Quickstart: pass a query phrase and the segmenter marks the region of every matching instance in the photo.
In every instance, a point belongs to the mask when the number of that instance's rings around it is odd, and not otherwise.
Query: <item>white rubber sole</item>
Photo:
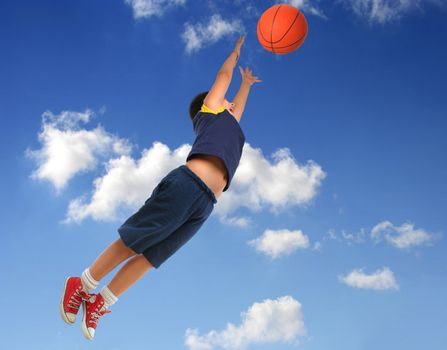
[[[83,301],[82,304],[83,311],[82,324],[82,330],[84,335],[86,339],[91,340],[93,339],[88,331],[86,324],[86,316],[87,312],[86,307],[86,301]]]
[[[60,308],[59,306],[61,316],[64,322],[71,325],[75,323],[76,322],[71,322],[67,317],[65,313],[63,305],[63,301],[67,285],[68,279],[71,277],[67,277],[65,281],[63,290],[60,303]]]

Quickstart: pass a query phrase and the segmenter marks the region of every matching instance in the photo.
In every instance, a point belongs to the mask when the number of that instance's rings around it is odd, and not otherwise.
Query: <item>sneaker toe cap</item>
[[[68,313],[65,313],[65,315],[67,319],[70,323],[74,323],[76,319],[76,314],[70,313],[66,312]]]
[[[91,339],[94,337],[95,333],[95,329],[90,327],[89,326],[87,330],[90,338]]]

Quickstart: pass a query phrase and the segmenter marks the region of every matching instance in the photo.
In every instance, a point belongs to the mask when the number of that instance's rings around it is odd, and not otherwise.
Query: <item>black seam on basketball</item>
[[[299,10],[298,13],[296,16],[294,20],[288,29],[285,33],[279,40],[274,42],[272,40],[272,44],[282,41],[282,40],[287,34],[293,26],[296,21],[300,15],[301,13]]]
[[[262,37],[265,41],[265,42],[269,43],[269,39],[268,41],[263,34],[261,29],[258,23],[259,34],[260,33]]]
[[[273,42],[272,38],[273,34],[273,30],[276,16],[279,11],[279,9],[280,9],[282,5],[279,5],[279,6],[274,16],[272,21],[271,32],[271,38],[270,42],[271,48],[273,53],[275,53],[273,46]]]
[[[273,44],[281,41],[290,30],[293,25],[297,19],[301,14],[301,11],[299,11],[298,15],[296,17],[292,23],[292,24],[280,40],[276,41],[269,41],[264,35],[259,25],[258,26],[259,32],[264,40],[268,43]]]
[[[298,45],[298,47],[304,42],[303,40],[300,42],[296,42],[293,44],[279,48],[276,48],[274,49],[278,51],[275,53],[280,53],[284,54],[285,53],[289,53],[293,51],[294,49],[291,51],[285,51],[285,52],[282,50],[289,48],[287,47],[292,47],[294,45]]]
[[[292,46],[305,39],[305,38],[307,34],[306,32],[305,34],[303,34],[301,38],[293,43],[288,45],[279,47],[275,47],[275,49],[281,49],[286,48]]]
[[[266,39],[261,30],[262,29],[259,29],[260,35],[261,33],[262,38],[265,42],[270,43],[270,41]]]

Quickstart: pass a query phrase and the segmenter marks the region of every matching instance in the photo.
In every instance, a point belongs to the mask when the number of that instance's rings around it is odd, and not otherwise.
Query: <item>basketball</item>
[[[268,51],[279,54],[287,54],[299,48],[304,42],[306,38],[308,30],[308,27],[306,19],[303,13],[294,6],[287,4],[280,4],[272,6],[263,13],[258,21],[257,30],[258,39],[262,46]]]

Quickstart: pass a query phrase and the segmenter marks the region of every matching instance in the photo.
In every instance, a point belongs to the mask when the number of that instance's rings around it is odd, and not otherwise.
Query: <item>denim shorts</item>
[[[213,192],[198,176],[185,165],[181,165],[171,171],[160,181],[144,204],[137,212],[127,219],[118,230],[119,235],[126,246],[130,248],[138,254],[143,254],[153,267],[157,268],[190,239],[195,234],[210,215],[217,201]]]

